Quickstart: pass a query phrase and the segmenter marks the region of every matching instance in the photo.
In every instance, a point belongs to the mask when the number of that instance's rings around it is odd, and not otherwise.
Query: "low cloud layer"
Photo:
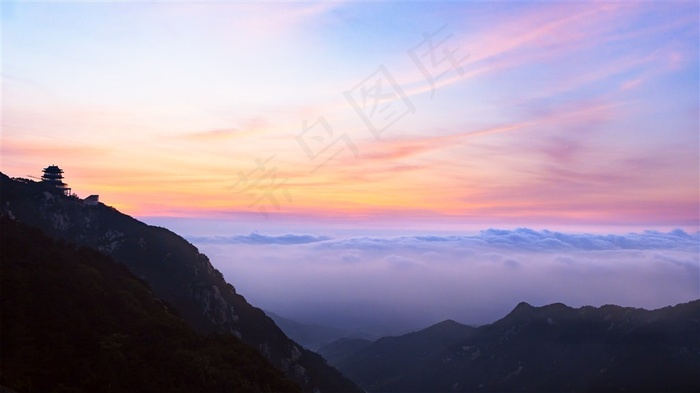
[[[488,323],[503,316],[522,300],[537,305],[560,302],[574,306],[612,304],[638,307],[655,308],[687,301],[700,297],[699,234],[688,234],[680,230],[667,233],[652,231],[621,235],[574,234],[523,229],[512,230],[489,229],[474,235],[333,238],[308,234],[264,235],[255,232],[231,237],[190,238],[237,289],[255,305],[298,320],[389,333],[415,329],[449,318],[471,324]]]
[[[481,232],[477,235],[465,236],[444,236],[436,235],[387,238],[362,237],[325,243],[332,248],[364,248],[375,249],[400,246],[419,248],[424,247],[430,247],[430,244],[440,243],[466,247],[475,247],[492,246],[501,248],[534,251],[547,251],[554,252],[580,250],[628,250],[675,249],[696,250],[698,246],[698,235],[690,235],[680,229],[667,233],[652,231],[646,231],[640,234],[615,235],[569,234],[545,230],[537,231],[525,228],[520,228],[512,230],[489,229]]]
[[[274,245],[292,245],[313,243],[332,239],[330,237],[322,236],[288,234],[277,236],[262,235],[255,231],[247,235],[239,235],[228,237],[217,236],[211,237],[191,237],[190,240],[194,243],[232,244]]]

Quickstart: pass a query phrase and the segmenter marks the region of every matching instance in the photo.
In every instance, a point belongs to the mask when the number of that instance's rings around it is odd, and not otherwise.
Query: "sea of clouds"
[[[448,318],[474,325],[489,323],[505,315],[522,300],[537,305],[561,302],[573,306],[613,304],[652,309],[700,298],[700,233],[689,234],[679,229],[668,233],[652,231],[620,235],[576,234],[522,228],[513,230],[488,229],[473,235],[456,235],[333,237],[308,234],[265,235],[257,232],[231,236],[188,237],[253,305],[302,322],[337,326],[383,334],[396,334],[424,327]]]

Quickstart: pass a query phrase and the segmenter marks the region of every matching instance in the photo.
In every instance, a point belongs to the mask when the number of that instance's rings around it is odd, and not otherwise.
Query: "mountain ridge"
[[[71,242],[98,250],[127,266],[132,273],[146,281],[157,296],[176,307],[184,319],[196,330],[204,333],[215,332],[232,334],[252,345],[276,367],[307,391],[339,391],[358,392],[362,390],[325,362],[321,356],[305,349],[287,337],[263,311],[249,304],[197,248],[180,236],[164,228],[150,226],[101,203],[87,206],[80,198],[64,195],[60,190],[26,179],[12,179],[0,172],[0,213],[26,224],[38,227],[53,238]]]
[[[2,370],[0,381],[3,387],[10,386],[22,392],[86,391],[117,392],[123,391],[168,392],[202,391],[215,392],[244,391],[301,391],[254,348],[231,335],[211,334],[205,336],[194,332],[173,308],[154,296],[146,282],[136,277],[122,264],[95,250],[51,239],[37,228],[27,226],[0,214],[0,249],[2,256],[0,267],[1,318],[0,323]]]
[[[610,305],[573,308],[558,302],[536,308],[522,301],[508,314],[494,323],[473,328],[463,325],[463,336],[444,337],[442,342],[435,338],[436,327],[460,325],[446,320],[420,331],[397,337],[386,337],[367,345],[341,345],[337,342],[323,347],[318,352],[327,356],[330,362],[369,391],[399,392],[452,391],[460,392],[475,391],[509,392],[514,391],[600,391],[622,390],[637,391],[697,391],[700,387],[700,378],[697,374],[700,364],[700,299],[652,310]]]

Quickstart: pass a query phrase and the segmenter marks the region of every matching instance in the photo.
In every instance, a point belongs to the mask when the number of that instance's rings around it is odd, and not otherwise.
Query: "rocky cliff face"
[[[178,316],[152,293],[145,282],[137,278],[124,266],[95,250],[51,239],[38,229],[0,215],[0,299],[0,357],[2,361],[0,384],[14,388],[21,392],[173,392],[301,392],[301,388],[288,380],[254,348],[231,335],[221,334],[197,334]]]
[[[301,348],[291,340],[259,309],[252,306],[239,294],[194,246],[178,235],[164,228],[149,226],[104,204],[88,205],[78,198],[66,196],[39,183],[23,179],[12,179],[0,173],[0,213],[24,223],[38,227],[53,237],[97,249],[125,265],[135,274],[148,282],[156,295],[176,308],[186,321],[196,329],[203,332],[214,331],[230,333],[253,345],[273,364],[302,386],[305,391],[360,391],[359,388],[326,363],[320,356]]]

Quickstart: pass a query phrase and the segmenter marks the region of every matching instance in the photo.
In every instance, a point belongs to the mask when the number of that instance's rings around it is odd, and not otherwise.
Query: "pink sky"
[[[507,3],[382,4],[336,3],[235,4],[147,3],[35,3],[3,4],[3,91],[2,172],[14,177],[40,176],[42,168],[55,163],[65,169],[66,181],[80,197],[98,193],[103,202],[140,217],[191,217],[310,223],[401,226],[401,222],[440,228],[518,226],[562,228],[682,228],[695,232],[699,227],[699,164],[698,3]],[[460,61],[431,65],[424,32]],[[384,128],[379,137],[361,117],[362,112],[376,129]],[[396,122],[380,118],[394,110]],[[372,101],[372,92],[386,95],[381,101]]]

